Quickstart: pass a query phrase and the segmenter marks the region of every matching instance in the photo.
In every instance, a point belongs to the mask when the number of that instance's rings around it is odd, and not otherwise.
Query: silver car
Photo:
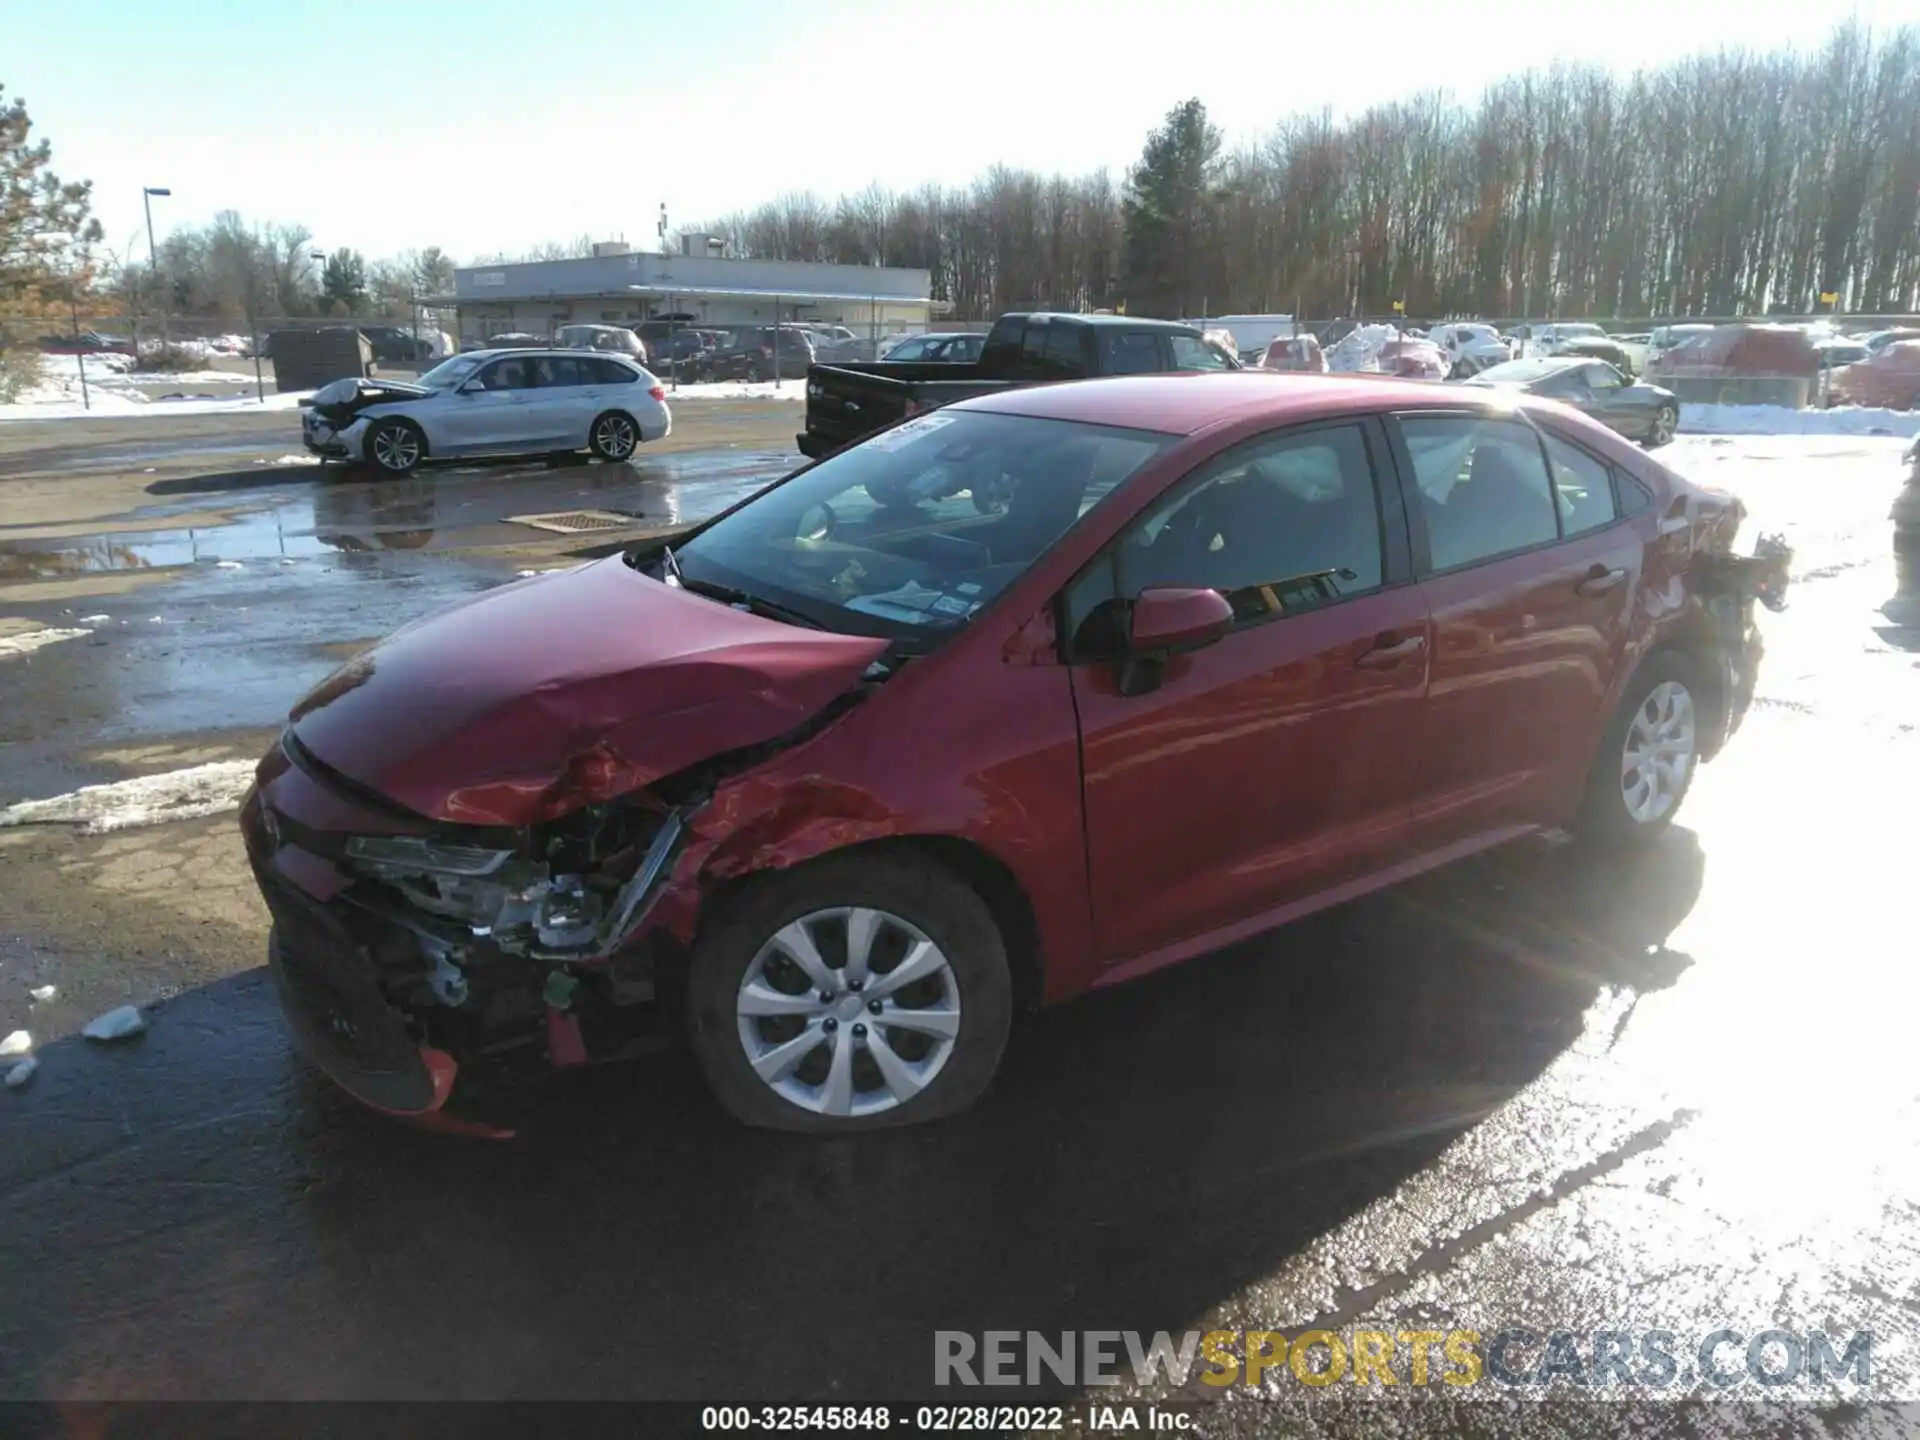
[[[352,378],[334,382],[315,393],[303,416],[303,442],[317,456],[363,462],[387,475],[406,475],[427,459],[472,456],[542,455],[587,450],[607,461],[626,462],[640,443],[664,438],[672,427],[664,389],[650,372],[623,356],[591,351],[521,349],[465,353],[446,360],[413,382]]]

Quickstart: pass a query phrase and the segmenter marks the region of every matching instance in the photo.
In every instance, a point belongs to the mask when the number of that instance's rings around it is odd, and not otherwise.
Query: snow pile
[[[44,627],[18,634],[0,635],[0,658],[24,655],[44,646],[66,640],[79,638],[91,633],[88,629]]]
[[[83,1038],[104,1043],[135,1037],[147,1029],[145,1017],[135,1005],[123,1005],[94,1018],[81,1031]]]
[[[771,382],[724,381],[680,384],[677,388],[668,380],[659,381],[666,387],[668,402],[678,399],[748,399],[804,401],[806,384],[804,377],[792,377],[779,382],[778,388]]]
[[[0,827],[29,824],[63,823],[78,824],[84,834],[99,834],[124,828],[208,816],[237,808],[253,778],[254,761],[218,761],[161,774],[88,787],[45,800],[20,802],[0,809]]]
[[[1866,407],[1841,406],[1828,409],[1796,409],[1780,406],[1720,404],[1694,404],[1682,402],[1679,429],[1683,433],[1738,435],[1887,435],[1906,437],[1920,435],[1920,411],[1898,411]]]
[[[1357,327],[1335,345],[1327,356],[1330,370],[1336,372],[1374,371],[1378,369],[1380,351],[1387,343],[1401,338],[1397,327],[1387,324],[1364,324]]]

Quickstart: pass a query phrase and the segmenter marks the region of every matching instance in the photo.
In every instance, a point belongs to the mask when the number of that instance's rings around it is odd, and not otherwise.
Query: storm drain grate
[[[556,533],[569,534],[628,528],[643,522],[643,516],[626,513],[598,510],[581,510],[506,517],[506,523],[515,523]]]

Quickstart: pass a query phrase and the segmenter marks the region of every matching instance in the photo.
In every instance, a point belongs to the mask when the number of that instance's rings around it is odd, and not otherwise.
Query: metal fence
[[[70,310],[67,315],[0,316],[0,403],[34,402],[92,410],[184,395],[236,398],[251,393],[260,398],[275,391],[270,338],[279,332],[351,325],[369,337],[376,373],[417,374],[459,347],[432,313],[344,318],[262,316],[249,321],[229,318],[87,315]]]

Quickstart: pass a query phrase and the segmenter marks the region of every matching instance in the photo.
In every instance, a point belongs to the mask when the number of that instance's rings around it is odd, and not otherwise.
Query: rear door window
[[[1054,325],[1047,343],[1046,360],[1048,372],[1053,377],[1063,379],[1078,378],[1084,375],[1086,370],[1082,343],[1083,333],[1080,327],[1069,325]]]
[[[1540,443],[1533,429],[1522,423],[1465,416],[1405,416],[1399,426],[1413,464],[1428,541],[1431,570],[1446,571],[1556,540],[1560,534],[1559,518]]]
[[[1158,335],[1146,332],[1120,332],[1104,331],[1097,337],[1101,372],[1108,375],[1154,373],[1163,371],[1166,367]]]
[[[1047,346],[1052,330],[1052,326],[1030,322],[1026,325],[1020,351],[1019,367],[1021,375],[1028,378],[1039,378],[1048,375]]]

